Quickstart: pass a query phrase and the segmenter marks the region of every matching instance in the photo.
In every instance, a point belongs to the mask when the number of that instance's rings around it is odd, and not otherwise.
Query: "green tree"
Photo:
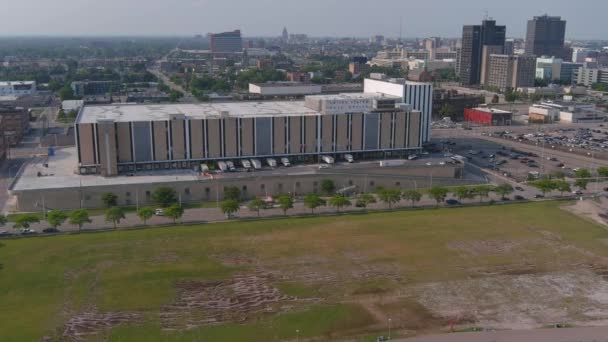
[[[449,192],[448,188],[437,186],[430,188],[429,193],[430,197],[434,199],[436,202],[436,207],[438,207],[441,202],[444,202]]]
[[[582,169],[577,170],[575,173],[575,177],[577,178],[575,183],[579,188],[583,189],[587,189],[587,186],[591,177],[592,177],[591,172],[587,169],[582,168]]]
[[[357,207],[366,208],[371,204],[376,203],[376,199],[374,195],[369,193],[364,193],[359,195],[356,201],[356,205]]]
[[[118,196],[115,194],[111,192],[105,192],[107,193],[103,193],[101,198],[104,204],[107,208],[109,208],[117,206],[117,202]]]
[[[125,214],[123,209],[119,207],[113,207],[106,210],[105,217],[106,222],[112,222],[114,227],[112,228],[117,229],[117,224],[123,219],[125,219]]]
[[[442,117],[449,117],[452,119],[454,119],[456,112],[454,106],[448,103],[446,103],[439,109],[439,113],[441,116]]]
[[[600,177],[608,177],[608,167],[604,166],[597,168],[597,172]]]
[[[177,202],[177,196],[176,191],[169,187],[161,187],[152,192],[152,197],[153,201],[160,205],[161,207],[165,208]]]
[[[67,220],[68,216],[64,212],[57,210],[53,210],[48,213],[47,218],[47,222],[54,228],[58,228],[56,227],[60,226]]]
[[[58,93],[61,100],[62,101],[75,99],[75,97],[72,88],[69,86],[71,85],[66,85],[60,89]]]
[[[307,208],[311,209],[311,213],[314,214],[314,210],[319,207],[325,205],[325,201],[319,196],[316,194],[312,193],[307,195],[304,199],[304,203]]]
[[[493,190],[500,195],[502,200],[505,200],[505,197],[513,193],[514,191],[513,187],[510,184],[504,183],[499,185]]]
[[[572,191],[570,184],[566,181],[564,180],[560,180],[556,182],[555,183],[555,189],[559,191],[560,191],[560,195],[563,196],[564,192],[568,192],[568,193]]]
[[[155,211],[153,208],[147,207],[142,207],[137,211],[137,215],[142,221],[145,226],[147,222],[147,221],[155,215]]]
[[[422,199],[422,195],[419,191],[412,189],[410,190],[408,190],[403,193],[403,198],[406,200],[411,201],[413,207],[416,205],[414,204],[418,202]]]
[[[4,226],[8,221],[7,217],[3,214],[0,214],[0,226]]]
[[[454,189],[453,193],[461,201],[465,199],[471,199],[475,197],[475,194],[472,188],[465,186],[459,186]]]
[[[165,215],[170,218],[172,219],[174,224],[176,223],[177,219],[179,219],[183,216],[184,212],[184,208],[178,204],[173,204],[165,210]]]
[[[322,193],[328,196],[333,195],[334,192],[336,187],[334,181],[329,179],[326,179],[321,181],[321,189]]]
[[[473,189],[474,194],[479,198],[480,203],[483,202],[483,198],[489,197],[489,193],[493,191],[493,187],[486,185],[478,185],[480,186],[475,186]]]
[[[288,210],[293,208],[294,202],[293,198],[289,196],[283,195],[278,198],[277,201],[280,207],[283,211],[285,216],[287,215]]]
[[[343,195],[339,194],[334,196],[329,200],[330,205],[336,208],[337,212],[340,212],[340,209],[344,207],[350,206],[352,204],[350,200]]]
[[[549,179],[542,179],[529,183],[543,193],[543,196],[555,189],[556,189],[556,182]]]
[[[224,198],[227,200],[231,200],[240,201],[241,197],[241,191],[238,187],[234,186],[228,186],[224,188]]]
[[[15,220],[14,227],[15,229],[20,228],[30,228],[31,224],[40,222],[40,221],[39,217],[35,214],[22,214],[17,216]]]
[[[398,189],[382,189],[378,194],[380,200],[385,203],[388,204],[389,209],[392,209],[392,206],[397,203],[401,200],[401,191]]]
[[[230,199],[223,201],[220,205],[222,212],[226,215],[228,219],[231,219],[233,214],[237,212],[239,210],[240,206],[239,202],[235,200]]]
[[[257,212],[257,215],[259,218],[261,209],[265,209],[266,207],[266,203],[261,199],[256,197],[251,201],[249,202],[248,206],[249,210],[253,212]]]
[[[78,226],[79,233],[81,231],[82,227],[85,223],[91,223],[92,221],[89,216],[89,214],[87,210],[83,209],[78,209],[80,210],[75,210],[70,213],[69,216],[68,222],[71,224]]]

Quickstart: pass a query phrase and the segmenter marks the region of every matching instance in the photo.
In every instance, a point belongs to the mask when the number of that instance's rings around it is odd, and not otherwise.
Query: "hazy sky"
[[[559,15],[567,19],[567,38],[591,39],[608,38],[607,19],[608,1],[603,0],[360,0],[0,0],[0,35],[190,35],[241,28],[245,36],[268,35],[278,36],[285,25],[291,33],[306,33],[313,36],[367,36],[378,34],[395,37],[399,35],[399,19],[403,19],[403,37],[422,37],[435,35],[453,37],[460,35],[463,24],[476,24],[483,18],[485,10],[501,24],[507,25],[507,35],[513,37],[523,37],[527,20],[533,16],[542,14]]]

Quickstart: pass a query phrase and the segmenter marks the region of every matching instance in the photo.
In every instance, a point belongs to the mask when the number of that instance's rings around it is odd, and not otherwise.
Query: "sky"
[[[608,11],[608,1],[604,0],[352,0],[16,0],[0,0],[0,35],[11,36],[50,35],[85,36],[94,35],[115,36],[136,35],[155,36],[190,35],[226,31],[240,28],[245,36],[278,36],[285,25],[290,33],[305,33],[311,36],[367,37],[377,34],[393,37],[399,37],[400,19],[403,24],[402,37],[426,37],[430,36],[457,37],[461,35],[462,25],[480,23],[486,12],[501,25],[507,25],[507,36],[524,38],[526,27],[526,21],[536,15],[548,14],[561,16],[567,20],[567,39],[608,39],[605,16]]]

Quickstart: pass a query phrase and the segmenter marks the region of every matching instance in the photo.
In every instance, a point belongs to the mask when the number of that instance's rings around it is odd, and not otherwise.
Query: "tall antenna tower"
[[[404,18],[400,17],[400,21],[399,36],[399,43],[403,42],[402,41],[402,19]]]

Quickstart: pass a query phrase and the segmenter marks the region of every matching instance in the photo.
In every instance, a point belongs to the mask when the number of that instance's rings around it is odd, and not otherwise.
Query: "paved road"
[[[199,102],[193,94],[185,89],[180,85],[175,83],[160,70],[160,61],[158,61],[154,64],[148,68],[148,71],[157,77],[171,89],[180,92],[184,94],[184,97],[179,100],[182,102],[194,103]]]
[[[460,333],[429,336],[395,340],[401,342],[608,342],[608,327],[584,327],[582,328],[556,329],[544,329],[524,331],[498,331],[492,332]]]

